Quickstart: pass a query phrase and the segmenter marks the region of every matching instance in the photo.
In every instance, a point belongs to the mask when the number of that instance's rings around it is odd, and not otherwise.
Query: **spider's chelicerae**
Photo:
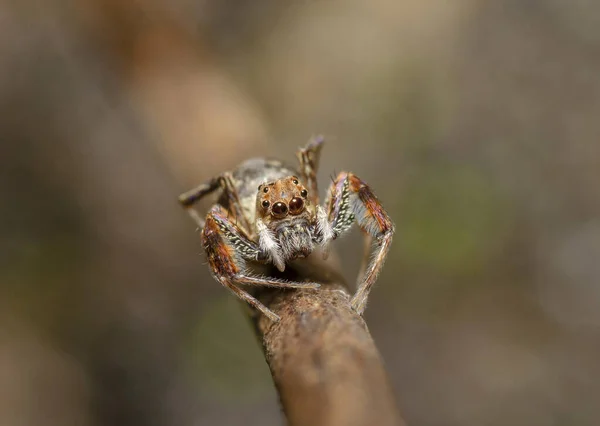
[[[364,311],[369,292],[381,270],[390,246],[394,229],[393,223],[368,185],[355,175],[347,172],[340,173],[332,183],[324,206],[319,205],[316,175],[323,138],[315,138],[296,153],[301,167],[296,172],[279,161],[259,158],[247,160],[231,172],[226,172],[181,195],[179,199],[199,226],[210,269],[215,279],[245,301],[274,321],[280,320],[276,314],[238,286],[252,285],[288,288],[319,288],[319,283],[293,282],[265,276],[254,276],[248,272],[247,262],[271,263],[283,272],[287,262],[308,256],[319,246],[326,254],[328,244],[348,230],[355,221],[369,240],[374,239],[374,255],[369,260],[370,250],[365,253],[364,272],[359,277],[357,290],[351,301],[351,307],[361,315]],[[204,220],[193,207],[194,203],[216,190],[222,190],[218,203],[214,205]]]

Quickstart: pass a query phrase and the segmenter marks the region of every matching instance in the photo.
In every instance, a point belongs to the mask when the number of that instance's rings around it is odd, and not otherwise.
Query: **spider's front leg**
[[[245,291],[239,288],[238,285],[252,285],[285,288],[308,288],[313,289],[318,288],[320,284],[310,283],[292,282],[273,278],[252,276],[246,272],[246,261],[254,261],[264,263],[271,262],[270,254],[261,249],[255,242],[249,239],[242,229],[228,219],[227,211],[218,205],[213,207],[207,216],[202,234],[202,241],[213,277],[237,296],[261,312],[273,321],[278,321],[279,317],[273,312]]]
[[[326,246],[330,239],[335,239],[349,229],[355,220],[368,239],[374,238],[374,253],[364,273],[359,277],[357,290],[351,301],[352,308],[361,315],[364,311],[369,293],[382,268],[390,247],[394,230],[394,226],[389,216],[368,185],[352,173],[341,172],[331,186],[326,206],[328,220],[320,222],[322,244]],[[365,259],[367,260],[371,250],[366,250]]]

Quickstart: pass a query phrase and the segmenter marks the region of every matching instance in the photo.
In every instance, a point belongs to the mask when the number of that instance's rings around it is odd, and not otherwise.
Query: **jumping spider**
[[[341,172],[332,183],[324,206],[319,205],[316,175],[321,150],[324,142],[323,138],[315,138],[296,153],[301,167],[297,172],[277,161],[258,158],[247,160],[231,172],[226,172],[178,197],[199,227],[211,272],[215,279],[245,301],[274,321],[280,320],[277,315],[237,285],[252,285],[288,288],[318,289],[319,283],[292,282],[264,276],[254,276],[248,273],[245,263],[252,262],[274,265],[283,272],[288,261],[309,256],[316,247],[321,247],[326,256],[328,244],[349,229],[355,220],[369,243],[375,238],[374,256],[369,260],[370,249],[368,244],[356,292],[351,301],[351,307],[359,314],[363,314],[369,292],[381,270],[390,246],[394,229],[393,223],[368,185],[352,173]],[[223,192],[204,220],[193,207],[194,203],[217,189]]]

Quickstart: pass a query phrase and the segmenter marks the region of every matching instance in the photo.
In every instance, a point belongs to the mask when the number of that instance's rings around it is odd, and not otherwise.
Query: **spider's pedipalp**
[[[277,242],[273,233],[259,217],[256,222],[256,226],[258,237],[259,247],[265,252],[269,254],[272,261],[279,271],[282,272],[285,270],[285,263],[281,254],[281,249],[278,242]]]
[[[322,236],[323,240],[328,241],[332,240],[335,236],[333,228],[329,221],[327,213],[322,206],[318,205],[316,208],[317,214],[317,232]]]
[[[318,205],[316,208],[316,235],[318,239],[318,243],[321,245],[324,259],[328,258],[329,250],[329,245],[332,240],[336,237],[336,235],[330,222],[326,210],[322,206]]]

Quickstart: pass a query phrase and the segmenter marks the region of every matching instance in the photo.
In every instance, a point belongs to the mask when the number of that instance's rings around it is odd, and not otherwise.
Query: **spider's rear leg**
[[[179,197],[179,202],[188,212],[197,225],[200,230],[204,228],[205,224],[204,220],[193,206],[197,202],[205,196],[210,194],[220,187],[219,177],[215,177],[209,181],[183,193]]]
[[[300,169],[303,179],[307,183],[311,200],[315,205],[319,205],[319,199],[317,181],[316,175],[318,170],[321,150],[324,144],[324,138],[321,136],[315,136],[309,141],[305,147],[298,150],[296,155],[300,163]]]
[[[205,221],[193,206],[197,202],[204,197],[221,188],[227,199],[229,210],[237,221],[247,230],[251,229],[249,224],[246,218],[243,214],[238,195],[233,180],[231,172],[226,172],[213,178],[209,181],[198,186],[184,193],[179,196],[179,201],[198,225],[199,229],[203,229],[205,225]]]
[[[374,255],[365,267],[361,267],[361,274],[358,279],[358,288],[351,302],[352,308],[360,314],[364,311],[369,293],[381,270],[389,250],[394,230],[394,226],[390,218],[377,198],[368,185],[352,173],[341,172],[332,184],[326,207],[328,213],[330,232],[335,238],[348,230],[356,219],[360,228],[364,231],[367,245],[365,256],[367,260],[370,251],[368,246],[371,238],[373,239]]]
[[[227,210],[218,205],[213,207],[207,216],[205,225],[202,234],[202,240],[211,272],[214,278],[237,296],[274,321],[278,321],[279,317],[273,312],[245,291],[238,287],[238,285],[252,285],[285,288],[300,288],[311,289],[318,288],[319,284],[314,283],[290,282],[267,277],[258,277],[250,275],[246,272],[246,261],[254,261],[264,263],[270,262],[269,254],[263,251],[254,241],[250,240],[242,229],[228,218]]]

